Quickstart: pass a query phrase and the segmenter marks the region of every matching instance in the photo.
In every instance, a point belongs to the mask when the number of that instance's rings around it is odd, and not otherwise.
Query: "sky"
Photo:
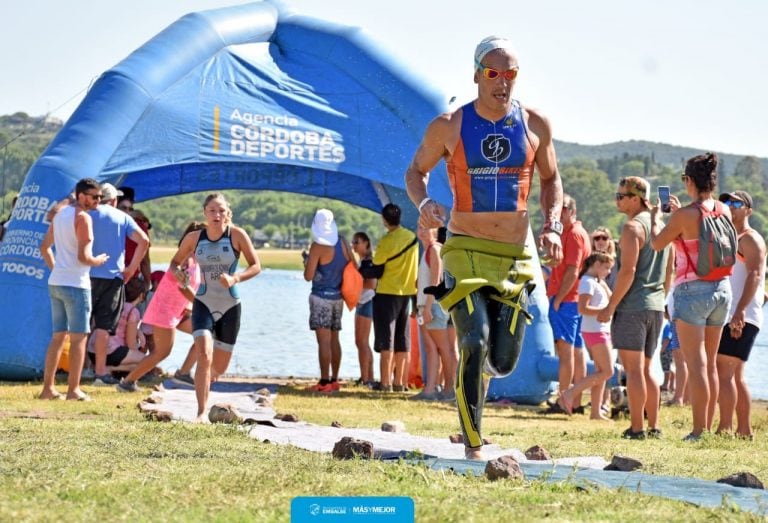
[[[519,1],[515,0],[389,0],[383,3],[360,0],[287,0],[282,3],[299,13],[364,29],[370,39],[434,87],[464,103],[476,96],[472,65],[473,49],[483,37],[493,34],[506,36],[515,43],[521,68],[513,95],[525,105],[538,108],[550,119],[556,139],[584,144],[598,144],[634,139],[654,141],[728,153],[768,157],[768,40],[764,35],[768,2],[757,0],[730,2],[719,0],[647,0],[643,2],[588,0]],[[185,13],[246,3],[235,0],[1,0],[0,11],[0,115],[23,111],[33,115],[51,114],[64,120],[76,109],[91,82]]]

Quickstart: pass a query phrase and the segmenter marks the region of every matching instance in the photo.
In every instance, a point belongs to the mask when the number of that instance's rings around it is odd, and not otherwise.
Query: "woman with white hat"
[[[308,390],[328,393],[339,390],[338,375],[341,359],[341,348],[339,340],[343,303],[341,288],[343,271],[351,256],[350,248],[339,235],[332,211],[325,209],[321,209],[316,212],[311,228],[313,242],[305,259],[304,279],[313,283],[309,299],[310,313],[310,329],[315,331],[318,344],[318,353],[320,368],[320,381]]]

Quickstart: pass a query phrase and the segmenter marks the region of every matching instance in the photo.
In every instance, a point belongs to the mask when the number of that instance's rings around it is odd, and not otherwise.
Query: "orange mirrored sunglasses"
[[[480,63],[476,61],[476,66],[481,72],[484,77],[488,79],[493,80],[503,75],[504,79],[511,81],[515,79],[518,74],[519,69],[518,65],[513,68],[506,71],[501,71],[491,68]]]

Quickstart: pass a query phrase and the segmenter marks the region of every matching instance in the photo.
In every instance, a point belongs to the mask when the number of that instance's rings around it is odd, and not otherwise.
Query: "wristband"
[[[426,197],[419,203],[418,208],[419,213],[421,213],[423,208],[428,202],[429,202],[433,200],[429,197]]]

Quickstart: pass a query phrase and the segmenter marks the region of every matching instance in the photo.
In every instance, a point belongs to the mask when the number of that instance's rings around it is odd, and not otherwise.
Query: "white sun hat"
[[[325,209],[321,209],[316,212],[311,228],[312,235],[315,242],[321,245],[330,246],[336,245],[338,238],[338,232],[332,211]]]

